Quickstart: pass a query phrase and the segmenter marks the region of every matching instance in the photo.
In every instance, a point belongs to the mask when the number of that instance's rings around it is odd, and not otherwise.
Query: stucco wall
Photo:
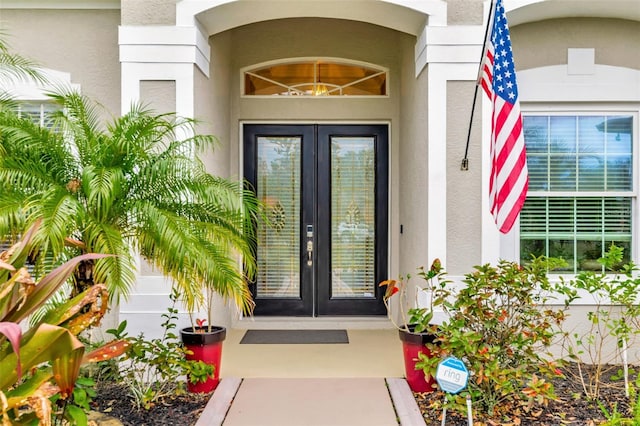
[[[482,25],[483,18],[484,0],[447,0],[447,25]]]
[[[155,80],[146,80],[140,82],[140,98],[142,103],[146,105],[157,113],[175,112],[176,90],[176,82],[172,80],[161,81]]]
[[[401,138],[394,163],[396,173],[392,176],[395,180],[392,195],[394,214],[398,214],[399,220],[392,229],[392,235],[399,235],[399,245],[391,247],[391,253],[399,258],[398,269],[391,271],[391,277],[395,278],[401,273],[414,273],[419,266],[428,266],[427,251],[427,217],[429,213],[427,200],[428,166],[428,150],[427,146],[428,130],[427,110],[428,94],[427,86],[428,70],[423,71],[416,80],[414,73],[414,64],[413,55],[407,54],[403,57],[403,72],[401,86],[401,104],[400,127]],[[410,48],[410,41],[405,41],[405,50]],[[402,225],[402,234],[399,233]]]
[[[231,68],[231,35],[227,32],[211,38],[209,43],[211,47],[210,75],[209,79],[196,68],[195,73],[195,97],[196,105],[195,114],[198,119],[202,120],[207,130],[218,138],[219,143],[214,150],[205,156],[205,162],[210,172],[225,176],[233,175],[237,177],[239,168],[238,147],[231,141],[237,141],[230,135],[237,132],[237,126],[232,123],[230,117],[230,97],[232,93],[237,96],[237,91],[231,82],[233,72]]]
[[[447,84],[447,199],[446,207],[447,211],[447,272],[456,276],[470,271],[474,265],[481,263],[481,235],[482,197],[489,195],[483,193],[481,185],[483,173],[482,164],[481,129],[481,110],[483,92],[479,91],[468,154],[469,170],[463,172],[460,168],[464,153],[471,114],[471,108],[475,87],[475,81],[452,81]]]
[[[6,38],[12,50],[33,60],[43,67],[70,73],[72,83],[80,85],[83,93],[98,101],[111,113],[116,115],[120,113],[120,72],[118,40],[117,32],[121,13],[117,10],[46,10],[32,9],[14,10],[0,9],[0,25],[7,34]]]
[[[176,19],[176,4],[177,0],[121,0],[121,16],[123,25],[175,25]]]
[[[582,19],[557,19],[519,25],[511,28],[511,38],[513,46],[514,57],[517,69],[526,69],[567,63],[567,48],[595,48],[595,63],[603,65],[611,65],[636,69],[640,69],[640,56],[637,43],[640,39],[640,22],[614,19],[598,19],[584,18]]]

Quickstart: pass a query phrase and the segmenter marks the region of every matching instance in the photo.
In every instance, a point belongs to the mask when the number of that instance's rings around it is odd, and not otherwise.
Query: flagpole
[[[474,94],[467,137],[464,157],[461,163],[461,171],[468,171],[468,152],[470,143],[470,139],[474,114],[478,91],[478,88],[480,84],[482,73],[482,67],[483,67],[489,29],[493,20],[493,14],[494,0],[490,0],[490,6],[487,23],[485,30],[484,38],[479,67]]]

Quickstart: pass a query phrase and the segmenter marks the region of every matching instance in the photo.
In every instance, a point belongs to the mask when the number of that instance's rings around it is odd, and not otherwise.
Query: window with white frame
[[[49,128],[53,126],[52,114],[60,108],[58,106],[50,102],[26,101],[20,101],[17,106],[19,116],[28,117],[35,123],[41,125],[39,126]]]
[[[633,114],[624,112],[592,114],[591,113],[530,113],[522,114],[530,183],[527,199],[520,215],[520,260],[525,263],[533,256],[545,255],[564,258],[569,264],[564,272],[571,273],[586,270],[601,270],[601,265],[597,261],[612,243],[623,248],[625,260],[632,258],[632,247],[633,211],[636,199],[635,174],[637,136],[634,132],[634,122],[638,118]]]

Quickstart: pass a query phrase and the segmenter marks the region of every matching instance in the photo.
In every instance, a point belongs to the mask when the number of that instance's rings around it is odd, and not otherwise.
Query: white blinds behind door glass
[[[257,294],[259,298],[274,297],[300,297],[300,250],[300,236],[299,232],[300,214],[300,167],[301,139],[296,137],[258,137],[258,164],[257,189],[259,199],[266,203],[271,227],[267,227],[264,223],[258,223],[257,276]]]
[[[373,298],[375,293],[375,160],[374,139],[370,137],[332,137],[331,145],[331,233],[332,298],[346,297]]]

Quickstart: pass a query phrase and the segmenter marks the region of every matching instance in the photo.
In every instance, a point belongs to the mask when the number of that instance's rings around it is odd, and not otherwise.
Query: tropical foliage
[[[252,250],[255,238],[252,224],[260,209],[254,194],[242,188],[241,183],[209,174],[197,155],[216,144],[213,136],[196,134],[196,121],[169,114],[159,114],[141,105],[134,105],[128,113],[105,124],[101,121],[98,106],[78,93],[70,91],[50,95],[60,109],[52,116],[51,126],[43,127],[7,108],[0,113],[0,235],[10,234],[41,220],[42,225],[34,237],[39,249],[37,259],[55,261],[74,255],[93,252],[118,255],[83,262],[75,276],[76,294],[95,282],[105,282],[112,298],[126,297],[134,283],[137,252],[176,282],[188,308],[194,311],[203,301],[203,287],[234,301],[245,311],[251,311],[252,303],[245,276],[253,273],[255,266]]]
[[[77,423],[87,416],[75,406],[65,407],[65,402],[72,396],[80,365],[84,362],[104,360],[122,354],[129,344],[124,341],[116,341],[85,355],[84,346],[76,336],[84,330],[97,324],[106,312],[108,295],[104,285],[96,284],[77,296],[45,314],[43,318],[24,331],[21,325],[36,309],[41,308],[70,276],[80,262],[106,257],[105,255],[87,254],[70,260],[35,282],[25,265],[34,248],[34,238],[39,222],[24,234],[22,241],[0,254],[0,421],[3,425],[24,424],[37,420],[41,424],[48,425],[56,409],[48,399],[56,394],[59,398],[62,414]]]

